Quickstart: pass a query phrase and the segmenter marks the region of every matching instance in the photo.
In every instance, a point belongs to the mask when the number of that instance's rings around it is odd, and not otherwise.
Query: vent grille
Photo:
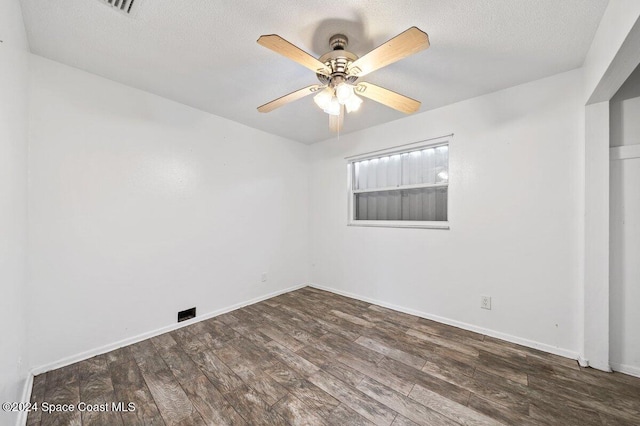
[[[122,12],[127,14],[131,13],[135,0],[99,0],[109,6]]]
[[[192,308],[178,312],[178,322],[180,322],[188,320],[196,317],[196,307]]]

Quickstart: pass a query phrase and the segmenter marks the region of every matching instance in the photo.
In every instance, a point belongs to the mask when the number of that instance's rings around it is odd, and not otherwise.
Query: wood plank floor
[[[116,402],[135,403],[135,411],[112,412],[29,413],[28,425],[364,425],[640,425],[640,379],[620,374],[580,368],[574,361],[308,287],[35,377],[31,402],[100,404]]]

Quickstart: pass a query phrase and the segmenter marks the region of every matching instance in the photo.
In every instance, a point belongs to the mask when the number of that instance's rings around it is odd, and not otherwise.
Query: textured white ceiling
[[[385,0],[298,1],[284,0],[136,0],[132,17],[119,13],[97,0],[21,0],[30,47],[34,53],[265,131],[305,143],[312,143],[330,137],[327,115],[319,110],[308,97],[267,114],[257,113],[256,106],[318,81],[312,72],[258,45],[255,40],[262,34],[278,34],[317,57],[329,50],[328,39],[333,33],[344,33],[351,39],[348,49],[360,56],[409,27],[416,26],[430,35],[431,48],[373,73],[363,79],[420,100],[424,111],[575,68],[581,66],[608,0]],[[404,115],[366,99],[360,111],[347,115],[343,134],[400,118]]]

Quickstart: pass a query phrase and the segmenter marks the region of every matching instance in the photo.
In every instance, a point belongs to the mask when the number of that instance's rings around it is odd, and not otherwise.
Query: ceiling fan
[[[430,47],[428,35],[416,27],[412,27],[361,57],[346,50],[348,38],[340,33],[331,37],[329,43],[332,50],[317,59],[276,34],[262,36],[256,41],[261,45],[294,61],[315,72],[320,83],[311,85],[283,96],[258,107],[258,111],[265,113],[314,93],[314,101],[329,117],[330,130],[341,131],[345,112],[357,111],[363,101],[358,95],[362,96],[402,112],[409,114],[419,110],[420,102],[392,91],[370,83],[359,81],[359,79],[374,71]]]

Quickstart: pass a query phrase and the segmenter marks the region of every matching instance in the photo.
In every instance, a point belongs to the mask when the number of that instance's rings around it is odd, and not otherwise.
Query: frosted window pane
[[[436,176],[435,152],[434,148],[422,150],[422,166],[423,178],[420,183],[432,184],[436,182],[435,176]]]
[[[355,194],[356,220],[392,220],[415,221],[447,221],[447,198],[448,188],[425,188],[391,191],[384,191]]]
[[[441,147],[435,148],[435,183],[444,183],[448,182],[448,146],[443,146]]]
[[[448,187],[399,189],[403,186],[414,185],[436,185],[448,184],[449,179],[448,164],[448,145],[427,148],[360,161],[353,162],[353,190],[370,190],[363,194],[354,194],[354,220],[363,220],[447,221],[447,215]],[[387,188],[399,188],[391,191],[377,190]]]

